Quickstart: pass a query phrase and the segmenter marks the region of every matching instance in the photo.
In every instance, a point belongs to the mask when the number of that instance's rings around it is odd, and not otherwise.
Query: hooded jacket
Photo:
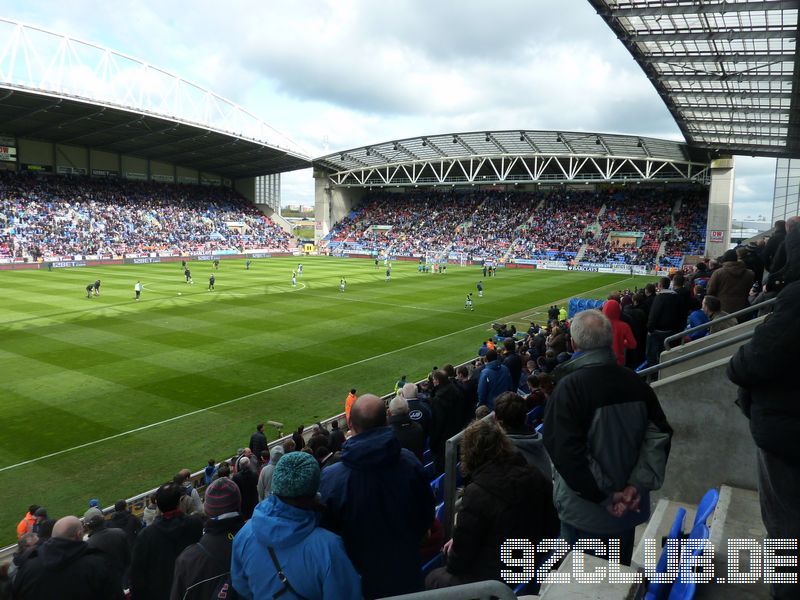
[[[613,335],[613,343],[612,348],[617,360],[617,364],[621,365],[625,365],[625,350],[628,349],[634,350],[637,346],[637,342],[629,325],[625,322],[621,320],[621,308],[619,302],[613,299],[605,302],[602,309],[603,314],[608,318],[612,325]]]
[[[258,504],[251,520],[247,522],[234,538],[231,561],[231,580],[234,588],[239,595],[248,600],[272,598],[286,588],[279,578],[269,553],[271,547],[289,584],[298,594],[309,600],[347,600],[361,597],[361,581],[347,556],[341,538],[319,526],[320,513],[292,506],[271,494],[266,500]],[[286,592],[287,600],[297,596]]]
[[[707,294],[717,297],[720,301],[722,311],[730,313],[744,309],[748,306],[748,295],[754,281],[754,274],[740,261],[729,261],[723,263],[722,268],[716,270],[709,281],[707,288]]]
[[[501,580],[500,548],[504,541],[515,538],[527,539],[536,545],[544,538],[557,538],[559,529],[558,518],[551,499],[552,486],[549,480],[537,470],[528,465],[517,455],[509,462],[491,462],[483,465],[471,474],[472,481],[466,486],[453,535],[453,545],[447,556],[447,571],[470,581],[493,579]]]
[[[240,515],[220,520],[209,519],[206,524],[204,534],[198,543],[187,547],[179,556],[176,561],[170,600],[210,600],[214,592],[225,580],[230,572],[232,544],[235,534],[242,528],[243,521]],[[229,593],[228,598],[236,598]]]
[[[279,445],[275,445],[270,451],[270,462],[262,468],[258,478],[257,487],[258,500],[262,501],[270,494],[271,488],[272,477],[276,464],[284,454],[284,449]]]
[[[17,573],[13,585],[13,599],[18,600],[115,600],[123,598],[123,593],[117,573],[110,567],[110,563],[101,553],[91,550],[85,542],[60,538],[50,538],[32,552]]]
[[[647,521],[650,513],[649,492],[661,487],[665,473],[672,432],[653,390],[637,375],[628,369],[616,365],[613,353],[607,351],[603,362],[603,349],[589,351],[564,365],[573,364],[571,370],[559,380],[547,404],[544,422],[544,442],[554,466],[553,499],[561,521],[582,530],[605,534],[619,533]],[[628,484],[636,486],[641,498],[640,513],[632,512],[620,517],[614,517],[605,509],[611,500],[612,493],[624,489]]]
[[[388,420],[395,436],[403,447],[411,451],[421,462],[424,454],[426,440],[424,431],[420,425],[412,421],[407,413],[391,415]]]
[[[479,405],[486,405],[491,411],[494,410],[494,399],[505,391],[515,391],[516,387],[507,368],[498,359],[489,363],[486,363],[479,376],[478,393]]]
[[[327,506],[322,525],[341,535],[348,555],[362,577],[363,593],[368,599],[420,591],[423,586],[418,546],[434,521],[434,498],[421,464],[411,452],[402,448],[389,427],[379,427],[361,433],[347,440],[343,447],[341,461],[324,469],[321,474],[320,495]]]
[[[201,538],[203,528],[200,519],[178,513],[168,518],[163,516],[141,531],[133,551],[130,575],[132,600],[168,600],[172,585],[175,560],[186,547],[197,542]]]
[[[748,342],[739,348],[729,362],[727,373],[730,380],[739,386],[738,403],[750,421],[750,429],[755,442],[758,447],[780,457],[791,464],[800,464],[800,407],[794,370],[797,366],[797,341],[800,337],[800,269],[793,273],[794,269],[800,267],[800,230],[794,228],[786,237],[785,245],[788,253],[786,285],[778,295],[774,310],[754,331],[753,336]]]
[[[536,432],[533,428],[527,428],[524,430],[506,430],[507,436],[519,453],[525,460],[527,464],[536,467],[545,477],[548,481],[552,481],[552,467],[541,433]]]

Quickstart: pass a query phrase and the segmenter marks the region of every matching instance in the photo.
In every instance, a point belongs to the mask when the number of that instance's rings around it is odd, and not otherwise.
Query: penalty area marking
[[[401,352],[405,351],[456,335],[484,327],[495,321],[488,321],[413,344],[343,365],[301,378],[280,384],[199,409],[171,417],[166,419],[85,443],[13,464],[0,467],[0,473],[13,470],[20,467],[89,447],[147,430],[188,417],[207,412],[257,396],[320,377]],[[617,284],[613,283],[583,293],[589,293]]]

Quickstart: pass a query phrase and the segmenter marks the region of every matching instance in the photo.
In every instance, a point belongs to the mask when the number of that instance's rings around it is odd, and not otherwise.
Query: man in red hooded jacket
[[[619,302],[614,299],[609,299],[604,303],[602,312],[611,321],[613,332],[613,351],[619,365],[625,366],[625,350],[628,349],[634,350],[637,346],[637,342],[629,325],[620,319],[621,311],[621,307]]]

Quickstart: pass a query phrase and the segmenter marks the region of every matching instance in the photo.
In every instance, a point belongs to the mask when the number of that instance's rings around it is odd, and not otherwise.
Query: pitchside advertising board
[[[123,264],[140,264],[161,263],[161,258],[159,257],[132,257],[123,259]]]
[[[88,265],[87,261],[79,260],[81,261],[55,261],[48,263],[48,266],[52,268],[66,268],[83,267],[87,267]]]
[[[642,266],[633,266],[589,263],[576,265],[570,265],[564,261],[537,260],[529,259],[516,259],[513,263],[525,265],[534,265],[538,269],[568,271],[577,271],[596,272],[605,274],[636,275],[649,275],[649,268]]]
[[[0,136],[0,162],[17,162],[17,154],[16,141],[14,137],[6,136]]]

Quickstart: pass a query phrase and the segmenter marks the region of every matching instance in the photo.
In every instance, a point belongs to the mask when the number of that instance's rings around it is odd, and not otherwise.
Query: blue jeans
[[[598,539],[607,545],[610,539],[618,539],[620,547],[620,562],[624,565],[630,566],[633,550],[635,534],[635,527],[612,534],[604,534],[586,531],[578,529],[571,525],[562,521],[561,528],[560,537],[566,541],[572,547],[579,539]]]

